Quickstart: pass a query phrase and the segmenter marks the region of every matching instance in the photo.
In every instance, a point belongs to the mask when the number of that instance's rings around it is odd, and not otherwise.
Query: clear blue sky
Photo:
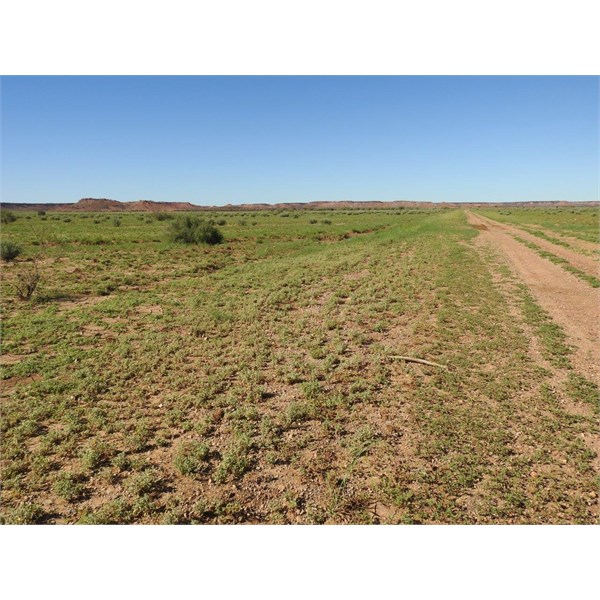
[[[387,200],[404,199],[441,201],[595,200],[598,196],[599,77],[365,77],[3,77],[1,82],[2,116],[2,199],[7,202],[71,202],[83,197],[105,197],[124,201],[143,199],[211,204],[329,200]]]

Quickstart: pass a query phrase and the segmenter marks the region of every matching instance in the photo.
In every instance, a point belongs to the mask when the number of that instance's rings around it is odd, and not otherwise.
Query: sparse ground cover
[[[224,243],[213,246],[169,242],[169,215],[131,214],[17,214],[18,220],[2,225],[2,239],[22,246],[21,255],[2,265],[2,521],[10,523],[592,523],[598,521],[598,387],[580,372],[564,333],[492,250],[478,245],[478,234],[461,210],[309,211],[220,212],[209,215],[224,234]],[[41,283],[30,301],[18,300],[13,289],[16,276],[35,258]],[[412,356],[440,363],[448,369],[401,361],[396,356]]]

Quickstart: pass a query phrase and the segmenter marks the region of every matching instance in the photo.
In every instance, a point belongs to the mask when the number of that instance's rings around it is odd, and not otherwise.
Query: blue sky
[[[595,200],[598,196],[599,77],[171,77],[3,77],[1,83],[2,117],[2,200],[8,202],[73,202],[82,197],[105,197],[124,201],[142,199],[212,204],[332,200],[520,201],[541,200]]]

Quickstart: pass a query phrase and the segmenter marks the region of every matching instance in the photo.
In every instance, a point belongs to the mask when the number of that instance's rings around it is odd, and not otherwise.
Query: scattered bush
[[[328,219],[324,219],[326,220],[322,220],[321,223],[325,225],[331,225],[332,223],[332,221]]]
[[[157,471],[151,469],[133,475],[126,480],[124,486],[126,490],[135,496],[150,494],[158,490],[161,484],[161,477]]]
[[[181,474],[186,475],[201,472],[204,468],[209,455],[209,449],[207,445],[198,441],[184,441],[179,445],[174,458],[174,466]]]
[[[197,217],[191,216],[178,216],[171,225],[171,237],[174,242],[179,242],[189,244],[205,243],[211,245],[218,244],[223,241],[223,234],[216,226]]]
[[[114,217],[113,220],[113,225],[117,227],[119,227],[121,225],[121,221],[119,217]]]
[[[31,266],[23,266],[20,271],[17,272],[14,284],[17,295],[21,300],[30,300],[38,285],[41,278],[36,263]]]
[[[1,259],[8,262],[14,259],[21,254],[22,248],[18,245],[12,242],[1,242],[0,247],[0,255]]]
[[[87,470],[94,470],[109,460],[111,453],[109,446],[106,443],[94,441],[81,450],[80,457],[82,467]]]
[[[215,223],[220,226],[225,226],[227,223],[228,222],[224,219],[220,219]]]
[[[80,481],[80,477],[71,473],[63,472],[58,477],[53,486],[55,493],[60,497],[69,502],[73,502],[81,497],[84,491],[84,487]]]
[[[214,475],[214,480],[218,483],[224,483],[230,477],[237,479],[243,475],[248,469],[250,465],[249,452],[251,448],[251,443],[249,439],[246,435],[242,435],[230,445],[229,449],[224,454],[222,460]]]
[[[44,210],[38,210],[37,213],[38,216],[44,216],[46,215],[46,211]]]
[[[314,411],[312,406],[306,403],[296,402],[291,402],[288,406],[285,416],[285,420],[288,425],[293,423],[307,420],[312,418]]]
[[[133,433],[129,441],[131,448],[136,451],[142,451],[146,449],[151,441],[153,436],[152,430],[150,424],[146,419],[141,419],[137,424]]]
[[[89,508],[84,509],[84,513],[78,523],[82,524],[95,525],[123,524],[127,523],[132,519],[131,508],[130,504],[122,498],[117,499],[106,503],[92,512]]]
[[[0,524],[33,524],[38,523],[45,517],[45,512],[41,506],[33,503],[28,503],[26,502],[11,510],[4,516],[0,516]]]
[[[125,452],[121,452],[112,459],[111,464],[117,468],[121,471],[128,471],[131,467],[131,461]]]
[[[4,224],[7,224],[16,221],[17,217],[10,211],[6,210],[2,210],[1,212],[0,210],[0,222]]]
[[[163,221],[170,220],[174,218],[171,214],[163,212],[157,212],[153,214],[154,218],[158,221]]]
[[[318,220],[316,219],[310,219],[309,222],[311,224],[317,224],[318,222]]]

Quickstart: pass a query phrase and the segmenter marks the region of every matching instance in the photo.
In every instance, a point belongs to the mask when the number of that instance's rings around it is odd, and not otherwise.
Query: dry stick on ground
[[[448,367],[440,364],[422,359],[407,356],[391,355],[390,357],[395,359],[402,360],[408,362],[413,362],[430,366],[438,367],[447,370]]]

